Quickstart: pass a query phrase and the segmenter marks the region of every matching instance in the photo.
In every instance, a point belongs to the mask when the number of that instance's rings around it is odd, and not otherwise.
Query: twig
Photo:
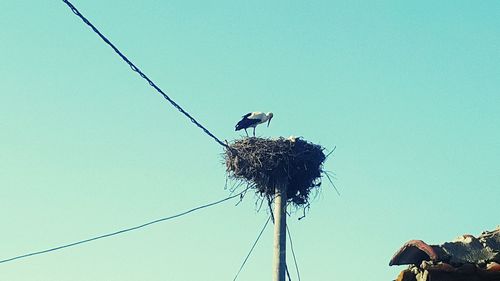
[[[340,194],[338,190],[333,182],[330,177],[328,173],[327,172],[323,173],[325,174],[327,178],[330,182],[335,190],[340,197]]]
[[[335,145],[334,148],[325,156],[325,160],[326,159],[335,151],[336,147]]]

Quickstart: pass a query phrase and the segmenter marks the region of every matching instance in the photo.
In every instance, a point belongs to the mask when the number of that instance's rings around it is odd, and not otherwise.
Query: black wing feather
[[[235,131],[248,128],[260,122],[260,120],[258,119],[249,119],[245,117],[243,117],[243,119],[239,121],[235,127]]]

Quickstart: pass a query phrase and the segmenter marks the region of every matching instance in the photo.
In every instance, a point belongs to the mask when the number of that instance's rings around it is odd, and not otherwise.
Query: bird
[[[247,127],[248,128],[253,127],[253,135],[255,138],[255,127],[260,124],[264,123],[267,121],[268,122],[267,126],[269,127],[270,122],[273,117],[273,113],[271,112],[266,113],[260,112],[252,112],[244,115],[241,120],[237,123],[235,127],[235,131],[239,130],[244,129],[248,137]]]

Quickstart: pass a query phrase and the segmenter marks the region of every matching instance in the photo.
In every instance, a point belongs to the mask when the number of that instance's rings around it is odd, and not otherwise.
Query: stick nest
[[[322,165],[326,158],[323,147],[303,140],[299,138],[290,138],[268,139],[251,137],[241,139],[231,143],[225,153],[225,160],[228,174],[232,178],[238,179],[248,183],[250,187],[255,188],[258,193],[271,199],[274,197],[277,184],[287,182],[287,196],[288,200],[298,206],[302,206],[308,204],[311,190],[318,188],[321,184]]]

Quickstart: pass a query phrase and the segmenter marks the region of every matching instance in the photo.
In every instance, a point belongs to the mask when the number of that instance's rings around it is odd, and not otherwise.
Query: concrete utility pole
[[[274,248],[273,271],[273,281],[285,281],[286,257],[286,210],[287,196],[286,192],[287,188],[287,181],[278,184],[275,190],[274,209]]]

